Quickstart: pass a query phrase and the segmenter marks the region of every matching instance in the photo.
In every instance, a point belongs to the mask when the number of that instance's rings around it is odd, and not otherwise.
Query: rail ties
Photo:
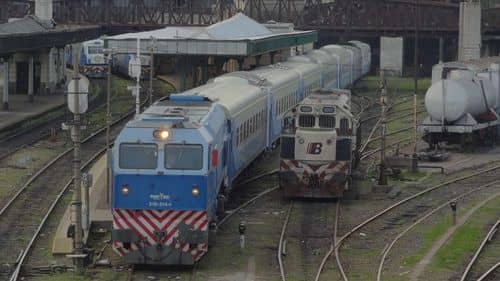
[[[44,166],[23,185],[0,210],[0,223],[7,227],[1,232],[0,239],[0,244],[8,246],[1,257],[2,261],[9,262],[8,259],[13,260],[13,255],[19,256],[15,248],[22,248],[22,254],[18,259],[16,267],[10,277],[10,281],[14,281],[18,280],[21,268],[37,239],[46,222],[59,202],[74,181],[72,176],[63,187],[59,189],[62,177],[58,177],[58,173],[62,176],[60,167],[65,167],[71,157],[72,147],[61,153]],[[95,145],[93,142],[106,131],[106,126],[104,126],[83,140],[82,143],[86,144],[90,158],[82,165],[82,169],[86,169],[91,164],[108,149],[105,145]],[[134,114],[133,110],[112,122],[111,127],[115,127],[120,124]],[[27,245],[16,237],[31,237]],[[33,221],[36,220],[35,224],[19,224],[18,221]],[[39,221],[33,214],[35,211],[37,216],[42,216]],[[14,208],[18,203],[21,207]],[[41,198],[40,194],[45,194]],[[26,211],[31,209],[31,213]]]
[[[277,257],[279,265],[281,281],[287,281],[287,271],[283,259],[285,255],[286,239],[287,233],[289,230],[290,219],[292,218],[292,213],[294,209],[295,203],[294,201],[291,201],[287,210],[286,214],[281,231],[279,240],[278,242]],[[335,249],[336,242],[337,238],[338,224],[340,213],[340,199],[335,204],[335,216],[334,221],[333,232],[331,233],[330,246],[328,250],[329,256],[331,256],[332,252],[335,251],[337,265],[342,276],[347,280],[337,251]],[[329,258],[323,258],[320,263],[319,267],[324,267],[328,259]],[[318,281],[319,280],[319,276],[316,276],[315,280]]]
[[[319,281],[319,279],[324,267],[324,264],[330,257],[335,251],[335,249],[340,247],[347,239],[362,228],[395,209],[401,206],[433,191],[449,185],[455,183],[476,177],[481,176],[490,172],[500,169],[500,164],[492,167],[475,172],[471,174],[450,180],[447,181],[428,188],[408,197],[393,204],[360,223],[345,234],[339,239],[335,245],[324,257],[324,261],[323,266],[320,266],[317,273],[315,281]],[[388,248],[383,251],[387,252]]]
[[[500,225],[500,217],[493,226],[492,226],[487,234],[476,251],[474,255],[468,264],[461,277],[460,281],[465,281],[471,270],[473,266],[482,252],[486,247],[487,243],[491,241],[496,232],[497,232]],[[489,270],[485,273],[486,275],[483,279],[493,271],[495,270],[493,269],[494,270]],[[498,267],[498,264],[493,267]]]
[[[496,180],[491,182],[487,183],[462,194],[447,201],[426,213],[423,217],[420,218],[407,228],[405,229],[394,238],[388,246],[384,249],[382,257],[379,264],[377,275],[377,281],[381,281],[382,279],[383,268],[387,259],[388,255],[392,249],[395,244],[405,235],[414,228],[426,220],[431,216],[441,210],[448,207],[451,202],[457,201],[462,199],[485,188],[500,184],[500,180]]]

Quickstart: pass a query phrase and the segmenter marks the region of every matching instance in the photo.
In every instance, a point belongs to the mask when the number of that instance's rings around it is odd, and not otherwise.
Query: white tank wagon
[[[478,142],[482,143],[496,141],[500,122],[500,77],[500,57],[491,57],[473,61],[444,63],[434,66],[432,76],[432,85],[427,91],[425,98],[425,106],[428,115],[419,126],[419,131],[424,133],[424,140],[433,147],[442,142],[450,144],[465,144]]]

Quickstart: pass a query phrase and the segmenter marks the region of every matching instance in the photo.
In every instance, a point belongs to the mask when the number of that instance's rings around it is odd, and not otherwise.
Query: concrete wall
[[[393,73],[395,75],[401,76],[403,73],[403,37],[380,37],[380,69]]]
[[[460,5],[459,30],[459,50],[458,59],[463,61],[465,60],[476,59],[480,58],[481,46],[481,2],[461,2]]]

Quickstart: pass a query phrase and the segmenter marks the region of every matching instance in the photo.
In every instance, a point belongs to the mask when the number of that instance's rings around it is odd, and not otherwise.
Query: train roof
[[[315,89],[310,95],[303,100],[300,104],[309,105],[317,104],[324,105],[335,105],[340,108],[346,114],[352,116],[349,103],[351,95],[351,91],[343,89]]]
[[[224,75],[214,79],[209,83],[200,87],[195,88],[185,92],[181,95],[202,96],[210,100],[218,103],[224,106],[227,110],[231,117],[233,117],[243,110],[249,105],[256,101],[255,100],[264,95],[260,88],[250,84],[246,79],[234,76]]]
[[[287,67],[286,67],[281,64],[274,64],[276,65],[271,65],[257,68],[248,72],[252,75],[256,75],[265,79],[273,86],[278,87],[281,85],[297,79],[299,78],[299,73],[292,71]]]
[[[334,63],[337,64],[337,57],[332,56],[331,54],[324,50],[313,50],[306,53],[306,56],[310,57],[318,61],[322,61],[320,62],[326,64],[330,63]]]
[[[291,69],[294,69],[298,71],[303,75],[307,73],[311,73],[316,71],[319,70],[318,66],[316,63],[312,62],[301,62],[288,61],[281,63],[282,68],[283,67],[287,67]]]
[[[93,45],[104,46],[104,41],[101,39],[96,39],[92,40],[86,41],[82,43],[84,46]]]

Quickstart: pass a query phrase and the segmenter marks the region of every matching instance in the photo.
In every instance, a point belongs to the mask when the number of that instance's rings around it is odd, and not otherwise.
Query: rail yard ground
[[[377,280],[377,275],[383,280],[458,280],[479,245],[500,215],[500,180],[497,156],[500,148],[479,148],[474,152],[451,152],[449,162],[432,164],[445,166],[445,173],[441,174],[435,169],[421,169],[416,175],[404,170],[396,177],[389,177],[389,185],[392,189],[387,193],[371,193],[377,174],[376,169],[380,153],[375,152],[368,156],[362,165],[360,175],[356,182],[362,196],[358,199],[346,199],[338,201],[297,201],[290,210],[291,201],[283,199],[279,190],[271,191],[240,210],[219,228],[216,244],[195,268],[147,267],[128,268],[113,252],[109,244],[110,230],[93,229],[89,245],[94,251],[94,263],[83,276],[74,276],[70,260],[63,257],[53,258],[50,251],[52,241],[51,237],[70,198],[68,193],[58,205],[35,245],[22,274],[26,280],[198,280],[222,281],[282,280],[277,256],[283,223],[290,209],[288,225],[285,230],[281,253],[286,280],[343,280],[341,266],[348,280]],[[60,152],[67,148],[68,140],[66,133],[60,133],[54,141],[45,140],[20,150],[0,161],[0,204],[4,202],[36,171]],[[388,153],[412,154],[413,129],[403,130],[414,125],[412,112],[413,100],[412,94],[413,80],[404,78],[388,78],[389,102],[392,106],[388,114],[387,133],[398,132],[388,136],[387,145],[401,142],[388,149]],[[363,142],[377,123],[380,107],[376,104],[378,77],[367,77],[359,82],[353,90],[356,101],[368,107],[361,118],[374,117],[363,125]],[[277,185],[277,175],[267,175],[257,180],[237,185],[231,194],[226,208],[229,212],[260,193]],[[241,182],[256,175],[265,174],[279,167],[279,152],[275,150],[259,157],[241,177]],[[475,279],[498,261],[499,238],[495,237],[480,256],[467,280]],[[444,185],[390,211],[347,236],[360,223],[402,200],[439,184]],[[129,93],[124,91],[127,82],[121,81],[116,87],[116,97],[120,102],[113,111],[126,111],[134,104]],[[87,118],[96,124],[103,125],[105,116],[100,108]],[[367,146],[367,151],[375,151],[380,145],[379,130],[374,130],[373,139]],[[422,109],[423,94],[429,85],[429,79],[419,81],[419,108]],[[447,204],[451,199],[458,202],[456,225],[452,225],[452,213]],[[338,246],[338,262],[335,258],[335,251],[326,261],[325,267],[318,273],[320,263],[332,248]],[[239,223],[246,224],[245,249],[240,249]],[[469,178],[459,179],[487,169],[491,170]],[[419,140],[418,149],[425,149],[426,145]],[[10,267],[2,266],[0,271],[6,273]],[[426,114],[419,110],[419,120]],[[343,236],[347,237],[339,244],[335,244]],[[338,213],[334,206],[340,204]]]

